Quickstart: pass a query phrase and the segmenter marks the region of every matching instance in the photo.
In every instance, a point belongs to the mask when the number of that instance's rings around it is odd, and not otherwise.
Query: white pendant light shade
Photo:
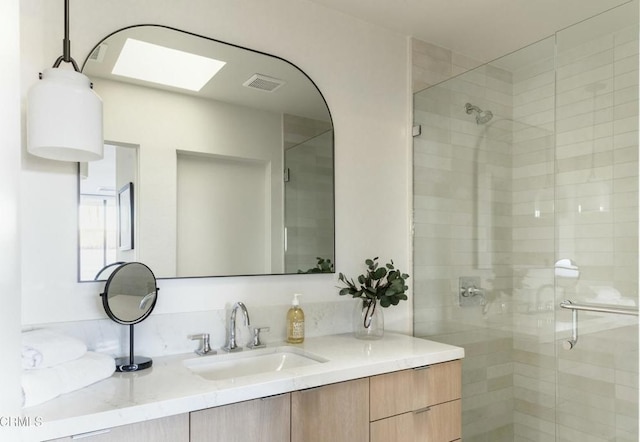
[[[41,79],[29,91],[27,102],[27,144],[28,152],[34,155],[55,160],[79,162],[99,160],[103,158],[103,111],[101,98],[93,91],[89,78],[83,74],[75,71],[56,68],[51,68],[44,71]]]

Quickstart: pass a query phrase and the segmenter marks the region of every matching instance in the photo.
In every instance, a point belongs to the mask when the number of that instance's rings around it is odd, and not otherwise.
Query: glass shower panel
[[[541,410],[552,419],[550,425],[553,434],[554,399],[553,246],[553,153],[554,105],[553,38],[549,38],[414,95],[414,121],[422,126],[422,134],[414,139],[414,335],[465,347],[466,356],[463,362],[463,440],[468,441],[509,441],[538,425],[534,410]],[[480,290],[476,296],[466,296],[470,285]]]
[[[638,3],[633,2],[557,33],[556,113],[557,117],[556,174],[556,254],[563,264],[556,270],[556,306],[564,299],[587,304],[602,304],[625,307],[638,305]],[[579,338],[573,350],[563,350],[562,343],[571,337],[571,311],[556,311],[557,348],[557,437],[563,441],[638,441],[638,317],[581,311],[578,315]],[[567,274],[566,266],[573,270]]]
[[[512,263],[514,308],[511,313],[513,321],[513,424],[514,440],[555,441],[555,396],[556,374],[555,370],[554,279],[554,192],[555,94],[555,41],[552,37],[518,52],[513,56],[529,54],[527,57],[517,56],[511,68],[513,75],[513,112],[514,118],[512,180],[512,234],[513,241],[510,259]]]

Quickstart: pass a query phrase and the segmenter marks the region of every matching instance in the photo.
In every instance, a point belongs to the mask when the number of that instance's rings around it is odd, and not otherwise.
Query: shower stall
[[[285,178],[284,191],[284,219],[285,233],[284,256],[284,273],[304,272],[317,267],[318,258],[334,260],[333,164],[333,130],[325,130],[302,142],[285,148],[284,156]]]
[[[414,241],[414,335],[464,347],[463,376],[463,438],[464,442],[541,441],[603,442],[608,441],[638,442],[638,1],[633,1],[568,28],[506,56],[414,94],[414,122],[423,129],[414,139],[413,173]],[[575,306],[605,306],[604,311],[577,311],[559,306],[567,299]]]

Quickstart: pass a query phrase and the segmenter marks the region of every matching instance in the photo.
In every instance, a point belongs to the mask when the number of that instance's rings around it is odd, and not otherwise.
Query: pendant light
[[[93,91],[90,79],[79,71],[77,64],[70,54],[69,25],[69,0],[64,0],[64,26],[63,55],[56,60],[52,68],[46,69],[40,74],[40,80],[30,89],[27,99],[27,151],[33,155],[56,160],[78,162],[92,161],[102,159],[103,155],[103,122],[102,99]],[[74,70],[58,68],[63,61],[72,64]]]

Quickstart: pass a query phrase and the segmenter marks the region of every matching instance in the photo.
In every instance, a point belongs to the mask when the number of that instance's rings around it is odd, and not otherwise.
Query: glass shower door
[[[556,305],[565,300],[589,305],[596,304],[637,310],[638,300],[638,3],[633,2],[556,33],[556,145],[555,154],[556,174],[556,255],[561,264],[556,267]],[[572,311],[560,309],[556,313],[557,358],[556,421],[557,440],[583,442],[638,441],[638,317],[634,316],[582,311],[578,313],[578,340],[570,351],[561,345],[572,338]]]

